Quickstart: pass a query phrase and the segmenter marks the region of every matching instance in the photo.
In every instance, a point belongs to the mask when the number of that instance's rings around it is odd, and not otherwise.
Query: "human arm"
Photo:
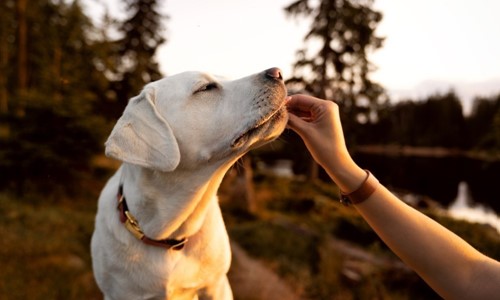
[[[383,186],[379,184],[374,193],[365,201],[355,206],[358,211],[373,229],[396,254],[419,274],[434,290],[446,299],[493,299],[500,295],[500,263],[487,257],[476,250],[463,240],[433,220],[402,202]],[[366,173],[353,161],[346,148],[337,105],[333,102],[302,95],[294,95],[287,104],[290,114],[289,127],[299,134],[314,158],[346,194],[357,189],[366,177]]]

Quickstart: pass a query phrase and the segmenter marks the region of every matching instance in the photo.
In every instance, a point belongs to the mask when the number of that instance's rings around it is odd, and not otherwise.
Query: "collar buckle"
[[[123,186],[120,184],[117,196],[118,203],[117,208],[119,212],[120,221],[124,224],[125,228],[136,238],[146,244],[164,248],[168,249],[179,250],[183,249],[188,238],[183,238],[179,240],[174,239],[170,239],[158,240],[152,239],[146,236],[142,230],[137,220],[131,213],[128,209],[128,206],[125,198],[123,194]]]
[[[144,234],[135,218],[129,211],[125,211],[126,220],[124,224],[128,231],[132,233],[137,239],[142,240],[144,236]]]

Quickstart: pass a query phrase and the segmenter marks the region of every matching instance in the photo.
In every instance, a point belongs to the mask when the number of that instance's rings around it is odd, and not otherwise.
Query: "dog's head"
[[[131,99],[123,114],[113,129],[106,143],[106,155],[110,156],[125,162],[156,170],[167,172],[180,168],[195,168],[208,163],[223,162],[237,158],[252,148],[259,146],[274,139],[284,130],[287,120],[285,104],[286,92],[280,70],[275,67],[263,72],[232,81],[200,72],[187,72],[174,75],[146,85],[140,95]]]

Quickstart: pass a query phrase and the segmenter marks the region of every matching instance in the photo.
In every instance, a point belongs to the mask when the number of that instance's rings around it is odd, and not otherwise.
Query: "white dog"
[[[228,238],[216,195],[217,190],[226,171],[247,151],[274,139],[284,130],[287,120],[285,104],[286,92],[279,68],[272,68],[261,73],[233,81],[227,81],[204,73],[188,72],[168,77],[146,85],[140,95],[131,99],[106,142],[106,154],[123,162],[122,166],[108,182],[100,195],[94,233],[91,246],[95,278],[106,299],[233,299],[226,275],[230,265],[231,256]]]

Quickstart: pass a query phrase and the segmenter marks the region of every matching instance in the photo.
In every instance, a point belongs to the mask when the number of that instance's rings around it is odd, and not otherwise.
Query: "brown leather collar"
[[[143,232],[134,216],[130,212],[125,198],[123,194],[123,186],[124,185],[120,184],[117,196],[118,204],[117,208],[119,212],[120,221],[124,224],[128,231],[132,233],[136,238],[140,240],[146,244],[164,248],[168,249],[179,250],[183,249],[184,246],[188,239],[184,238],[179,240],[173,239],[168,239],[158,240],[152,239],[146,236]]]

